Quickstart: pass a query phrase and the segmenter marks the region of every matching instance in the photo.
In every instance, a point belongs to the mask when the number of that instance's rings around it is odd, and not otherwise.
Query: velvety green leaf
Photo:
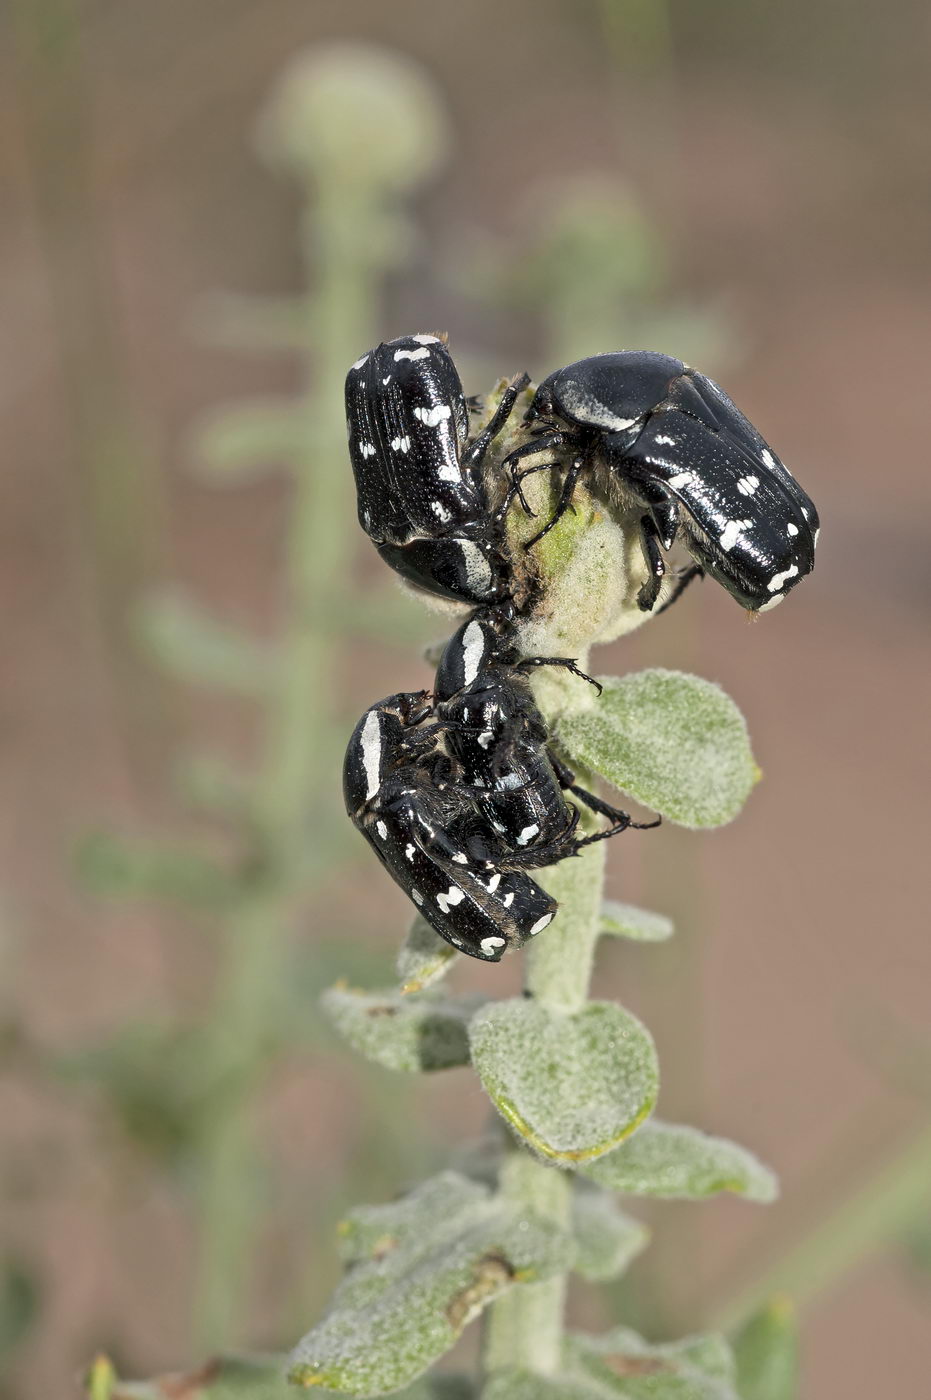
[[[697,1200],[726,1190],[760,1202],[771,1202],[777,1194],[777,1183],[773,1174],[752,1153],[728,1140],[709,1136],[694,1128],[663,1123],[654,1119],[647,1123],[626,1142],[606,1156],[581,1168],[585,1174],[606,1188],[628,1194]]]
[[[529,1211],[504,1202],[487,1188],[449,1170],[428,1181],[398,1202],[354,1210],[342,1226],[342,1249],[349,1269],[322,1321],[304,1338],[292,1355],[291,1380],[306,1386],[327,1386],[355,1397],[381,1395],[411,1383],[454,1343],[467,1323],[513,1282],[539,1281],[569,1267],[573,1247],[570,1238]]]
[[[270,468],[277,467],[300,454],[306,430],[301,414],[294,400],[282,397],[225,406],[213,412],[196,430],[193,443],[200,475],[228,484],[244,484],[264,477]]]
[[[469,1063],[468,1022],[481,1002],[477,999],[448,1000],[426,992],[411,997],[395,991],[369,993],[338,985],[323,993],[322,1004],[331,1021],[352,1046],[367,1058],[390,1069],[412,1072],[444,1069]]]
[[[461,956],[454,947],[438,935],[428,922],[418,915],[414,920],[407,937],[398,954],[396,965],[402,993],[409,994],[424,990],[445,975]]]
[[[799,1378],[797,1326],[794,1308],[788,1298],[781,1297],[773,1299],[743,1326],[734,1342],[740,1400],[794,1400],[798,1393]]]
[[[162,899],[206,910],[226,908],[236,895],[236,884],[233,876],[209,858],[192,849],[160,843],[126,839],[118,835],[101,832],[86,836],[79,844],[76,854],[77,874],[84,886],[100,897],[121,898],[129,897]]]
[[[500,1113],[527,1145],[544,1158],[570,1164],[590,1160],[609,1152],[633,1132],[651,1112],[658,1092],[658,1068],[655,1049],[649,1033],[634,1017],[612,1002],[591,1002],[575,1014],[555,1011],[530,1000],[518,998],[486,1004],[474,1017],[469,1028],[473,1062],[485,1088]]]
[[[602,906],[601,934],[618,936],[637,941],[652,942],[663,941],[671,937],[674,931],[672,921],[665,916],[641,909],[635,906],[607,899]]]
[[[153,593],[136,611],[134,621],[141,646],[155,663],[176,677],[190,683],[220,688],[250,697],[261,697],[266,693],[277,663],[274,651],[233,626],[212,616],[197,603],[172,590]]]
[[[601,1396],[621,1396],[628,1400],[739,1400],[734,1385],[734,1365],[732,1356],[725,1340],[715,1335],[691,1337],[672,1343],[651,1345],[630,1329],[618,1328],[600,1336],[573,1335],[566,1342],[566,1368],[570,1375],[581,1375],[595,1383]]]
[[[585,1182],[578,1180],[573,1199],[572,1229],[576,1247],[574,1270],[591,1281],[608,1281],[621,1275],[632,1261],[647,1245],[650,1233],[646,1225],[620,1210],[613,1198],[605,1192],[588,1188]]]
[[[574,760],[599,774],[640,802],[677,824],[697,828],[718,826],[735,818],[759,775],[751,753],[745,723],[737,707],[718,686],[694,676],[663,670],[650,670],[620,678],[600,678],[605,692],[590,708],[564,718],[559,725],[559,741]]]

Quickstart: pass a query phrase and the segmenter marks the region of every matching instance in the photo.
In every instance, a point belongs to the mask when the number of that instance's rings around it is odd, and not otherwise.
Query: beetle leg
[[[504,392],[492,418],[460,456],[461,466],[466,470],[472,470],[481,463],[490,444],[503,428],[514,407],[516,400],[530,382],[529,375],[525,372],[513,379]]]
[[[705,571],[700,565],[694,564],[681,574],[669,596],[655,613],[655,616],[659,616],[674,604],[692,581],[705,576]]]
[[[643,611],[652,611],[658,597],[661,584],[666,571],[665,561],[662,554],[658,531],[652,517],[644,515],[640,521],[640,540],[649,575],[638,594],[638,606]]]
[[[574,772],[548,747],[547,753],[561,786],[569,791],[593,811],[609,819],[615,825],[614,830],[583,839],[581,844],[586,844],[625,829],[629,826],[635,829],[651,829],[661,824],[661,819],[646,823],[633,822],[628,813],[611,805],[587,790],[576,784]]]
[[[567,471],[559,499],[554,513],[546,525],[537,534],[524,544],[524,549],[528,550],[540,541],[558,522],[570,507],[575,488],[584,466],[584,459],[579,457],[574,459]]]
[[[603,687],[598,681],[580,669],[573,658],[553,657],[533,657],[524,659],[517,663],[517,669],[527,669],[538,666],[553,666],[560,667],[581,678],[597,689],[600,696],[603,691]]]

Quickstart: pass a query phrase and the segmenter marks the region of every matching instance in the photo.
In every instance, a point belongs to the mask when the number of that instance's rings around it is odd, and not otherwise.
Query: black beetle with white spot
[[[505,527],[506,511],[518,500],[528,508],[521,481],[542,470],[552,473],[559,499],[552,517],[522,549],[530,551],[570,507],[579,483],[601,498],[616,519],[638,532],[648,575],[636,600],[645,613],[654,609],[667,568],[665,555],[680,538],[694,561],[662,604],[674,602],[691,578],[710,575],[752,613],[773,608],[813,567],[819,520],[813,504],[772,450],[717,384],[672,357],[648,352],[616,352],[580,360],[542,381],[524,417],[524,440],[497,465],[489,466],[488,452],[530,380],[525,374],[511,381],[486,426],[470,438],[469,407],[444,338],[422,333],[380,345],[353,364],[346,381],[346,408],[360,522],[388,564],[419,589],[475,608],[444,648],[432,692],[399,693],[369,707],[352,734],[343,767],[346,811],[394,878],[441,937],[468,955],[493,963],[550,925],[558,905],[527,872],[575,855],[585,846],[640,824],[582,787],[556,752],[531,690],[528,674],[537,666],[559,666],[586,678],[569,657],[521,656],[516,623],[540,602],[523,566],[518,589]],[[606,821],[604,829],[578,836],[579,812],[567,793]]]

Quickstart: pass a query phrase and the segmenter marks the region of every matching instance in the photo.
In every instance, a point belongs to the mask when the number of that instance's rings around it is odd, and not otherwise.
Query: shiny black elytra
[[[356,483],[360,524],[376,545],[383,559],[409,582],[433,594],[482,606],[507,598],[510,580],[500,524],[489,508],[481,471],[486,451],[503,426],[528,378],[525,374],[508,387],[490,424],[470,442],[468,411],[457,369],[442,338],[420,333],[381,344],[355,361],[346,378],[345,397],[350,456]]]
[[[439,746],[444,726],[430,722],[431,711],[426,692],[397,694],[371,706],[352,732],[344,763],[344,796],[349,817],[372,846],[388,873],[406,892],[432,927],[455,948],[480,960],[494,962],[547,927],[556,913],[557,903],[521,869],[506,868],[507,852],[453,774],[452,765]]]
[[[527,672],[537,665],[557,665],[582,675],[571,659],[538,657],[521,659],[514,643],[514,629],[504,617],[487,612],[473,616],[449,639],[436,675],[434,713],[446,729],[445,745],[456,766],[459,781],[471,794],[478,812],[505,849],[498,858],[501,869],[539,868],[574,855],[585,846],[641,824],[576,784],[574,775],[551,749],[546,725],[533,700]],[[566,790],[611,823],[606,829],[583,837],[575,835],[580,811],[565,799]]]
[[[552,526],[569,505],[580,474],[595,471],[609,496],[618,489],[643,510],[639,526],[649,577],[637,600],[644,611],[653,610],[666,569],[663,555],[680,535],[696,563],[682,581],[704,572],[713,577],[744,607],[756,613],[775,607],[812,568],[819,523],[816,508],[762,437],[715,382],[670,356],[649,352],[612,352],[580,360],[552,374],[540,384],[525,418],[538,424],[538,434],[506,459],[513,473],[520,460],[537,452],[560,450],[562,462],[571,453],[556,514],[536,539]],[[514,473],[518,491],[521,473]]]

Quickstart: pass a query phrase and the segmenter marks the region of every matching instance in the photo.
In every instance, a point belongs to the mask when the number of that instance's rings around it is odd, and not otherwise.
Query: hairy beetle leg
[[[460,462],[464,469],[469,470],[480,464],[492,441],[502,430],[513,409],[517,399],[530,382],[529,374],[523,372],[512,380],[503,394],[496,410],[489,422],[479,433],[461,455]]]
[[[655,616],[659,616],[674,604],[693,580],[705,577],[705,570],[698,564],[691,566],[681,574],[669,596],[659,609],[655,611]]]
[[[586,681],[598,691],[599,697],[603,692],[603,687],[597,680],[579,668],[574,658],[552,657],[534,657],[524,659],[518,663],[519,669],[527,669],[539,666],[553,666],[560,667]]]
[[[638,593],[638,605],[641,610],[647,612],[652,611],[657,600],[666,569],[656,524],[650,516],[642,516],[640,523],[640,541],[649,576]]]

